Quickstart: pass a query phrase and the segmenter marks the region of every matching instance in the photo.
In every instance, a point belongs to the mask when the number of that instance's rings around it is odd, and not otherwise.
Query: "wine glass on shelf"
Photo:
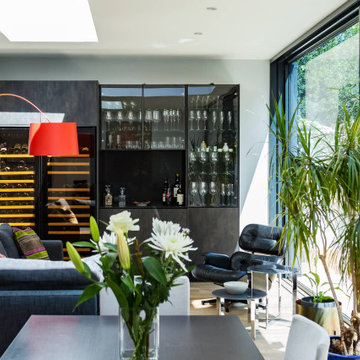
[[[227,118],[227,126],[230,131],[232,127],[232,112],[230,111],[228,111]]]
[[[191,206],[195,206],[196,204],[196,197],[198,193],[198,190],[197,183],[193,181],[190,184],[190,202]]]
[[[228,151],[224,151],[226,152],[223,152],[224,156],[225,170],[224,174],[226,175],[230,175],[229,167],[231,158],[230,153]]]
[[[223,128],[224,118],[224,112],[222,111],[220,111],[220,120],[219,118],[220,130],[224,129]]]
[[[163,127],[164,131],[168,131],[169,129],[169,120],[170,122],[169,110],[167,109],[163,109],[162,115],[163,121]]]
[[[205,197],[208,191],[207,188],[207,183],[205,181],[201,181],[199,185],[199,193],[201,202],[201,206],[205,206]]]
[[[154,130],[159,130],[160,118],[160,114],[159,110],[153,110],[153,118]]]
[[[216,110],[213,110],[211,114],[212,126],[212,130],[216,130],[217,117],[217,113]]]
[[[135,116],[133,110],[129,110],[127,118],[128,118],[129,127],[129,131],[133,131],[137,130],[135,128]]]
[[[199,160],[201,164],[201,170],[200,174],[204,175],[205,174],[206,174],[205,170],[205,166],[207,161],[207,153],[204,151],[200,151],[199,156]]]
[[[145,130],[147,131],[151,131],[152,125],[151,127],[153,118],[152,114],[152,110],[148,109],[145,112]]]
[[[234,195],[234,185],[232,183],[228,183],[230,184],[227,184],[226,194],[227,200],[227,204],[228,206],[232,206],[233,205]]]
[[[177,130],[181,130],[180,124],[181,122],[181,113],[179,109],[176,109],[175,113],[176,129]]]
[[[196,130],[200,130],[201,116],[201,112],[202,111],[198,110],[196,112]]]
[[[217,170],[218,154],[217,149],[213,149],[212,153],[211,151],[210,154],[210,161],[212,165],[212,168],[211,175],[217,175]]]
[[[195,113],[195,111],[194,110],[190,110],[189,118],[189,122],[190,130],[194,130]]]
[[[211,197],[210,206],[216,206],[216,193],[217,195],[216,183],[215,181],[211,181],[210,184],[209,195],[210,193]]]
[[[203,129],[206,130],[207,130],[207,126],[208,118],[207,111],[205,110],[203,110]]]
[[[226,198],[225,184],[223,183],[221,183],[220,198],[220,206],[225,206],[225,196]]]

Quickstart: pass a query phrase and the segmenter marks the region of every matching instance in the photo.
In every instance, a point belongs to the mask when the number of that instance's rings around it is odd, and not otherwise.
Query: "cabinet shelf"
[[[61,199],[68,200],[90,200],[90,197],[88,196],[84,197],[68,196],[64,196],[66,197],[61,197]],[[52,196],[48,197],[48,200],[59,200],[59,197],[55,197]]]
[[[89,158],[90,156],[90,154],[78,154],[80,155],[66,156],[48,156],[48,158]]]
[[[17,201],[33,201],[36,199],[33,197],[0,197],[0,201],[12,201],[10,200]]]
[[[48,171],[47,174],[50,175],[77,175],[81,174],[88,175],[90,174],[90,171]]]
[[[30,214],[24,213],[26,214],[0,214],[0,218],[26,218],[35,217],[35,214]]]
[[[48,162],[47,165],[50,166],[90,166],[90,163],[88,162]]]
[[[1,187],[0,192],[34,192],[34,188],[2,188]]]
[[[33,205],[3,205],[5,206],[0,205],[0,209],[35,209],[35,206]]]
[[[0,154],[0,158],[33,158],[35,157],[31,155],[21,154]]]
[[[81,223],[81,222],[76,224],[72,223],[64,222],[49,222],[48,225],[51,226],[90,226],[90,224],[86,222],[85,223]]]
[[[88,205],[68,205],[68,209],[70,210],[71,209],[90,209],[90,206]],[[64,205],[50,205],[49,204],[48,209],[64,209]]]
[[[0,175],[33,175],[36,173],[33,171],[9,171],[5,172],[0,172]]]
[[[11,226],[35,226],[35,223],[33,222],[23,222],[25,223],[19,222],[9,222],[11,223],[7,223]]]
[[[90,188],[48,188],[48,192],[90,192]]]
[[[72,218],[75,216],[72,214],[48,214],[48,217],[51,218]],[[90,214],[76,214],[76,218],[89,218],[90,216]]]
[[[24,179],[26,180],[21,179],[17,180],[18,179],[13,180],[15,179],[12,179],[8,180],[0,180],[0,183],[21,183],[19,184],[26,183],[35,183],[35,180],[31,179]]]

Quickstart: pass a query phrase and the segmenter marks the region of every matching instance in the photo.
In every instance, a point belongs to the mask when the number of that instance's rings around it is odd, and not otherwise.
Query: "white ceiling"
[[[0,32],[0,54],[74,54],[140,56],[178,56],[235,59],[269,59],[275,55],[346,1],[344,0],[183,0],[89,0],[99,41],[99,43],[10,43]],[[216,11],[207,10],[206,7],[217,7]],[[193,35],[199,31],[204,35]],[[63,25],[66,26],[66,18]]]

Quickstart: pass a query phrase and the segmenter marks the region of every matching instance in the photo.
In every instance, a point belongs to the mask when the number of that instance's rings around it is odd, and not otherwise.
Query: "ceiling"
[[[0,54],[70,54],[138,56],[172,56],[235,59],[270,59],[288,45],[345,2],[345,0],[188,0],[89,0],[90,5],[99,41],[98,43],[37,43],[9,42],[0,32]],[[213,6],[218,10],[206,10]],[[63,25],[66,26],[66,18]]]

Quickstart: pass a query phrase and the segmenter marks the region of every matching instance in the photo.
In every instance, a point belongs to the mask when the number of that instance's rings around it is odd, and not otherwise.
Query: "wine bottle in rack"
[[[184,192],[183,192],[181,184],[179,184],[179,187],[177,191],[177,205],[179,206],[183,206],[184,204]]]
[[[164,180],[164,184],[162,192],[162,204],[166,206],[168,202],[167,200],[168,192],[169,187],[168,180],[166,177]]]
[[[172,202],[175,206],[177,203],[177,192],[179,188],[180,184],[180,174],[178,173],[176,173],[175,180],[175,182],[173,186],[173,190],[172,194],[173,200]]]

